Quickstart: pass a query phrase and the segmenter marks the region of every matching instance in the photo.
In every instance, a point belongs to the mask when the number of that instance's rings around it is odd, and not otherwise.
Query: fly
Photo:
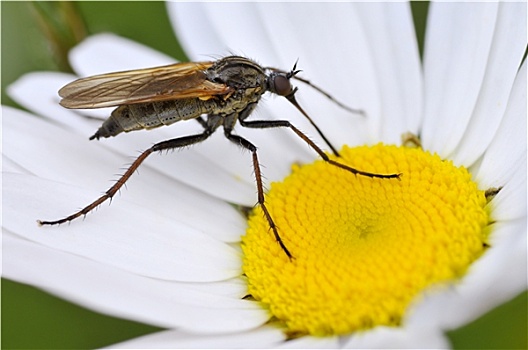
[[[65,223],[87,214],[104,202],[113,197],[149,155],[155,152],[180,148],[204,141],[222,125],[226,139],[251,152],[257,188],[258,203],[262,209],[277,242],[288,257],[293,258],[279,234],[277,227],[265,203],[264,189],[256,145],[232,131],[237,122],[243,127],[264,129],[271,128],[289,128],[321,156],[324,161],[354,174],[376,178],[399,178],[401,174],[380,174],[361,171],[331,159],[311,140],[287,120],[247,120],[265,92],[269,92],[284,97],[306,117],[334,154],[339,155],[337,151],[295,99],[296,88],[291,85],[290,79],[294,78],[311,86],[345,109],[356,112],[337,101],[326,92],[304,79],[297,77],[296,64],[290,72],[270,67],[262,67],[252,60],[237,56],[229,56],[216,61],[180,63],[166,66],[98,75],[76,80],[59,89],[60,103],[64,108],[79,109],[117,107],[89,140],[112,137],[124,132],[154,128],[184,120],[196,119],[204,129],[201,133],[166,140],[155,144],[140,154],[115,184],[100,197],[84,208],[67,217],[53,221],[38,221],[38,225],[55,225]]]

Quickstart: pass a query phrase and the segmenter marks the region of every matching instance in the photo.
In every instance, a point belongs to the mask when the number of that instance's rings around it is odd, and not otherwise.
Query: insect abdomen
[[[210,105],[209,101],[202,101],[198,99],[181,99],[175,100],[123,105],[115,109],[110,116],[90,139],[115,136],[122,132],[127,132],[144,129],[150,129],[165,125],[169,125],[178,121],[196,118],[201,115],[210,112]]]

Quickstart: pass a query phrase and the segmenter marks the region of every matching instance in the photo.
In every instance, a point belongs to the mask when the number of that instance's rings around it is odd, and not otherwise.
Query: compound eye
[[[288,95],[292,91],[292,87],[288,78],[282,75],[277,75],[273,78],[273,82],[274,92],[279,95],[284,96]]]

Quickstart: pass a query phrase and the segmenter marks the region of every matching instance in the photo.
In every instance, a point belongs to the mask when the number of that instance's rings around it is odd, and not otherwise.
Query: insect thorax
[[[228,56],[214,63],[206,72],[207,79],[213,82],[224,84],[237,90],[251,88],[259,87],[266,91],[267,89],[267,76],[262,67],[256,63],[246,58],[237,56]]]

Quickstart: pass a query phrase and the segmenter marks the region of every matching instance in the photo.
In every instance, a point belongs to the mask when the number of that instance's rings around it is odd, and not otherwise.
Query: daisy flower
[[[87,140],[111,110],[72,111],[59,107],[56,90],[77,77],[67,74],[45,72],[26,74],[9,88],[10,97],[35,114],[3,106],[4,147],[3,152],[3,273],[6,278],[27,283],[99,312],[168,328],[164,331],[118,344],[113,347],[265,347],[449,348],[444,332],[462,326],[526,289],[526,63],[521,61],[526,48],[526,3],[434,3],[430,6],[423,64],[420,60],[408,3],[171,3],[166,6],[187,56],[196,61],[233,52],[288,71],[298,58],[303,75],[341,101],[365,111],[365,117],[351,115],[299,81],[298,99],[341,155],[329,158],[367,172],[402,174],[400,179],[378,179],[355,175],[317,159],[317,154],[288,129],[253,130],[239,127],[235,130],[256,145],[268,190],[266,203],[293,258],[289,259],[276,242],[258,206],[246,219],[237,208],[256,205],[255,184],[250,155],[225,139],[220,131],[207,141],[180,152],[150,157],[110,208],[104,206],[86,218],[58,227],[38,228],[34,220],[68,216],[77,205],[89,204],[108,185],[107,178],[137,150],[168,138],[200,132],[200,125],[191,121],[148,132],[136,132],[98,142]],[[71,52],[70,61],[78,76],[170,64],[174,59],[109,33],[88,38]],[[324,144],[306,119],[282,98],[266,98],[250,118],[257,120],[288,119],[323,148]]]

